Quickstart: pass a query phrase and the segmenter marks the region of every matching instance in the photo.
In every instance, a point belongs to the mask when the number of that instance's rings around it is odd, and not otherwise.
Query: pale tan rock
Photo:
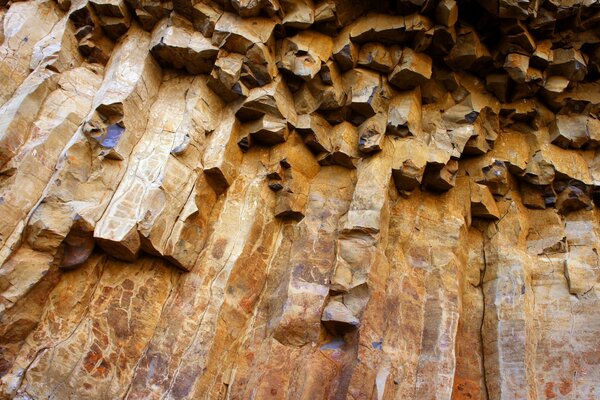
[[[333,57],[340,67],[342,71],[346,71],[356,66],[358,62],[359,52],[359,46],[351,40],[349,29],[344,29],[335,39],[332,50],[333,52]]]
[[[208,84],[211,89],[226,101],[230,102],[248,96],[249,90],[244,83],[240,81],[243,68],[244,58],[242,55],[235,53],[228,53],[221,50],[212,69]]]
[[[134,3],[134,10],[133,11],[144,29],[150,32],[156,24],[161,20],[169,16],[173,10],[173,2],[162,2],[150,0],[141,0],[137,2],[129,2],[129,4]]]
[[[212,44],[210,39],[206,38],[201,34],[194,31],[191,23],[179,16],[173,16],[162,21],[154,28],[150,45],[150,50],[159,61],[167,65],[172,65],[177,68],[185,68],[190,74],[208,73],[212,68],[217,57],[218,49]]]
[[[386,129],[386,115],[382,113],[379,113],[364,121],[358,128],[359,141],[358,139],[359,149],[362,153],[367,154],[380,151],[382,147],[382,142],[384,138]]]
[[[588,131],[587,120],[586,116],[581,116],[557,115],[555,121],[549,128],[550,138],[553,143],[561,147],[566,148],[570,147],[579,148],[586,144],[589,139],[590,135]]]
[[[256,43],[263,44],[268,42],[272,35],[275,25],[275,21],[265,18],[243,19],[232,13],[224,12],[216,23],[212,37],[212,44],[220,48],[222,47],[229,51],[244,54]]]
[[[259,118],[261,115],[268,114],[274,117],[286,119],[294,127],[297,122],[297,116],[292,96],[284,80],[280,77],[264,87],[252,89],[242,105],[237,111],[235,115],[243,121],[248,121]]]
[[[241,78],[242,82],[251,88],[265,85],[273,81],[277,75],[277,67],[275,57],[272,50],[267,45],[260,43],[256,43],[250,47],[246,53],[246,57]]]
[[[199,87],[205,84],[199,79],[183,79],[175,78],[166,81],[162,84],[156,101],[153,105],[147,131],[133,150],[131,162],[106,211],[95,227],[94,236],[106,251],[118,258],[134,259],[142,248],[150,254],[169,255],[166,250],[170,234],[176,221],[198,178],[198,174],[172,153],[173,145],[178,135],[178,128],[192,118],[189,114],[198,104],[209,93],[205,85],[203,93]],[[190,269],[193,265],[185,265],[184,269]]]
[[[274,117],[268,114],[266,114],[256,120],[246,123],[245,128],[253,138],[253,142],[269,146],[285,142],[289,134],[288,125],[287,121],[285,119]]]
[[[352,40],[360,43],[375,41],[394,42],[401,43],[408,33],[410,33],[429,30],[432,26],[432,22],[426,17],[418,14],[414,14],[406,16],[396,16],[381,14],[372,14],[362,17],[353,23],[350,32],[350,36]]]
[[[259,15],[261,5],[259,1],[255,0],[232,0],[231,4],[238,14],[242,17],[246,18],[251,17],[255,17]]]
[[[574,184],[573,185],[569,185],[559,193],[556,199],[556,208],[563,214],[582,209],[591,209],[592,207],[591,199],[585,186]]]
[[[293,1],[287,0],[282,0],[281,3],[285,15],[282,20],[282,24],[286,27],[305,29],[314,23],[315,19],[315,7],[312,0],[297,0]]]
[[[353,125],[348,122],[342,122],[342,123],[335,125],[330,132],[331,142],[331,151],[319,159],[319,164],[324,165],[329,165],[336,164],[348,168],[354,168],[356,163],[360,156],[359,147],[359,137],[357,129]]]
[[[536,42],[536,47],[534,51],[530,60],[530,64],[535,67],[540,69],[546,68],[553,59],[552,44],[550,40],[546,40]]]
[[[305,143],[317,154],[323,152],[332,153],[332,128],[328,122],[318,114],[314,113],[314,114],[299,115],[296,130],[303,135]]]
[[[124,172],[118,165],[118,161],[98,162],[92,164],[92,160],[113,152],[114,156],[124,155],[123,159],[127,159],[133,146],[141,134],[132,133],[138,129],[143,131],[145,126],[147,111],[140,110],[138,100],[145,99],[152,101],[159,84],[160,72],[148,52],[137,45],[141,42],[147,45],[150,36],[137,28],[132,31],[116,50],[117,57],[108,65],[105,75],[105,79],[91,102],[92,110],[85,119],[89,120],[98,114],[95,109],[114,116],[118,115],[131,131],[116,138],[110,138],[110,146],[104,147],[98,142],[93,143],[91,138],[84,136],[81,128],[75,131],[69,129],[69,134],[76,133],[69,141],[58,163],[59,167],[45,191],[46,200],[39,205],[39,212],[56,219],[53,223],[64,224],[70,228],[76,218],[89,232],[100,218]],[[86,156],[90,167],[81,169],[81,162],[85,162]],[[134,68],[130,68],[128,62],[136,62]],[[97,178],[98,173],[103,179]],[[73,82],[74,90],[77,84]],[[69,212],[64,212],[65,206]]]
[[[17,89],[25,80],[30,72],[29,68],[36,44],[50,33],[52,29],[60,20],[60,13],[55,3],[51,1],[40,2],[29,1],[17,3],[9,8],[3,19],[3,27],[4,39],[0,49],[0,58],[2,62],[0,66],[0,80],[2,84],[0,91],[0,104],[6,103]]]
[[[6,214],[0,226],[0,240],[3,247],[11,233],[21,232],[23,228],[22,224],[29,213],[39,200],[45,187],[53,173],[61,152],[72,137],[77,123],[81,123],[91,105],[91,100],[100,83],[100,77],[86,69],[80,68],[64,74],[56,82],[57,89],[49,94],[36,119],[31,125],[31,135],[22,137],[29,139],[23,145],[7,167],[15,171],[10,177],[4,181],[0,189],[4,202],[0,207]],[[24,193],[17,188],[24,188],[28,190]],[[78,92],[78,96],[72,95]]]
[[[296,108],[299,108],[298,99],[304,94],[310,98],[307,102],[310,108],[325,111],[335,111],[345,106],[349,95],[349,88],[345,87],[343,77],[333,61],[330,60],[323,64],[319,73],[313,80],[309,82],[295,93],[296,103]]]
[[[381,88],[381,76],[371,71],[363,69],[354,69],[344,74],[344,83],[351,95],[349,101],[349,105],[353,110],[366,118],[371,117],[381,110],[383,111],[385,102],[382,97]]]
[[[234,115],[227,115],[226,119],[222,120],[217,129],[211,135],[202,161],[204,172],[208,181],[218,195],[226,190],[238,174],[239,163],[242,158],[242,154],[237,144],[238,131],[240,130],[240,123]]]
[[[336,300],[332,298],[327,305],[323,311],[323,316],[321,320],[325,323],[331,323],[336,324],[349,325],[354,328],[358,327],[360,324],[360,322],[352,312],[343,302]]]
[[[30,66],[31,71],[43,67],[59,72],[64,72],[79,66],[82,62],[83,58],[77,50],[78,44],[75,35],[75,26],[66,14],[59,22],[54,25],[52,31],[35,45],[31,59]]]
[[[454,187],[459,164],[455,160],[451,160],[444,166],[429,165],[425,172],[423,179],[423,184],[425,187],[435,191],[445,191]]]
[[[307,179],[301,172],[297,171],[293,168],[284,168],[282,180],[283,189],[277,193],[277,201],[274,212],[276,217],[284,218],[288,218],[296,220],[301,220],[304,216],[306,204],[308,200],[308,189],[309,185]]]
[[[103,30],[111,39],[115,40],[125,34],[130,26],[132,18],[124,0],[90,0],[90,2],[97,14]]]
[[[333,42],[331,38],[325,35],[310,31],[303,31],[290,38],[285,38],[281,44],[279,67],[305,80],[312,80],[321,69],[321,64],[327,61],[332,52]]]
[[[475,217],[489,219],[499,219],[500,215],[494,199],[488,187],[480,184],[475,183],[470,185],[471,195],[471,213],[472,217]]]
[[[415,90],[400,93],[392,98],[389,103],[387,127],[386,133],[402,137],[411,136],[416,136],[418,137],[422,135],[422,119],[421,96],[420,88],[413,89]]]
[[[201,32],[206,37],[212,37],[217,22],[222,14],[222,11],[218,5],[210,1],[202,1],[193,5],[193,10],[194,16],[192,21],[195,29]]]
[[[400,89],[403,90],[411,89],[424,83],[431,78],[432,72],[432,61],[430,57],[422,53],[417,53],[409,48],[404,48],[402,51],[402,55],[399,63],[389,75],[389,82]]]
[[[527,367],[533,361],[536,335],[534,321],[523,317],[533,311],[534,296],[532,291],[530,274],[532,262],[525,249],[525,237],[527,233],[527,218],[520,206],[513,202],[508,207],[502,219],[498,222],[498,226],[490,229],[484,245],[486,267],[483,279],[483,290],[485,309],[483,323],[483,346],[488,394],[492,396],[508,393],[512,396],[537,397],[537,388],[534,382],[534,372]],[[514,299],[510,302],[500,301],[500,297]],[[494,244],[502,240],[506,244],[499,246]]]
[[[260,0],[35,0],[0,3],[0,398],[171,399],[475,399],[600,398],[598,293],[599,283],[600,124],[598,13],[592,2],[481,0],[469,5],[452,1]]]
[[[390,73],[394,66],[394,60],[390,51],[387,47],[382,44],[375,42],[363,44],[360,48],[357,65],[384,73]]]
[[[394,155],[392,167],[392,174],[396,188],[400,191],[411,191],[420,185],[428,161],[427,146],[421,141],[416,138],[405,138],[407,139],[394,140]]]
[[[386,139],[382,144],[383,151],[368,158],[362,159],[357,166],[357,181],[351,204],[347,214],[343,220],[342,230],[350,232],[360,231],[370,233],[376,233],[380,231],[382,215],[388,195],[387,187],[390,181],[392,160],[394,148]]]

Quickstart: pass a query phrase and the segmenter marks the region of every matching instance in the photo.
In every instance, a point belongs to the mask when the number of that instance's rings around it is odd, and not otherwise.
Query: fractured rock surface
[[[0,2],[0,399],[438,399],[467,400],[600,399],[600,5],[597,1],[431,0],[29,0]]]

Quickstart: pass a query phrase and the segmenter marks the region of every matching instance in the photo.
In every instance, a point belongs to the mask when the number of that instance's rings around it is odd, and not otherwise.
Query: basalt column
[[[0,399],[220,399],[477,400],[600,399],[600,1],[593,0],[0,0]]]

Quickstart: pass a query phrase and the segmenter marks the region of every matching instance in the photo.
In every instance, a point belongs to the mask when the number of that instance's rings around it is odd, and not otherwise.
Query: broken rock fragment
[[[494,220],[499,218],[499,211],[495,201],[488,187],[480,184],[475,183],[470,185],[471,195],[471,215],[475,217]]]
[[[210,39],[204,37],[201,33],[194,31],[192,24],[184,18],[177,16],[173,16],[162,21],[154,28],[150,45],[150,49],[153,55],[160,61],[168,65],[172,65],[177,68],[183,68],[192,74],[209,73],[214,65],[219,49],[211,43]]]
[[[432,72],[432,59],[427,55],[422,53],[418,53],[407,47],[402,50],[402,55],[398,64],[389,75],[389,82],[395,86],[402,90],[412,89],[424,83],[431,78]]]

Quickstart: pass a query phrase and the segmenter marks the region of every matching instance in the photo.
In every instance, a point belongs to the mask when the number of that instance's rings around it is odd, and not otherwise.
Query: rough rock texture
[[[444,399],[467,400],[600,399],[600,79],[600,2],[593,0],[314,0],[0,0],[0,399]]]

